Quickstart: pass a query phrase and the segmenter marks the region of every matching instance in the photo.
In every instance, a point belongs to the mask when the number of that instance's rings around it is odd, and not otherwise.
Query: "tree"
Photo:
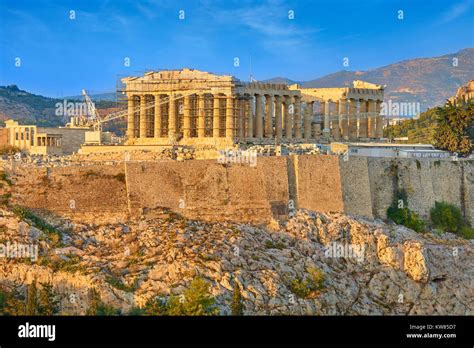
[[[449,102],[444,108],[437,108],[438,116],[438,126],[434,136],[435,146],[440,149],[446,150],[457,153],[463,156],[469,155],[472,151],[472,138],[471,138],[474,119],[474,103],[470,103],[465,105],[456,106]]]
[[[27,290],[26,315],[31,315],[29,316],[37,315],[38,313],[38,304],[37,291],[36,280],[32,280],[34,281],[29,285]]]
[[[51,316],[59,313],[60,308],[59,303],[53,290],[53,286],[49,283],[41,283],[42,287],[39,293],[38,304],[38,314],[40,315]]]
[[[242,297],[240,287],[238,284],[235,284],[233,291],[231,307],[231,314],[235,316],[242,316],[243,314],[243,309],[244,307],[242,301]]]
[[[408,207],[407,195],[404,190],[398,190],[395,199],[392,204],[387,210],[387,217],[391,220],[398,224],[403,225],[418,232],[425,232],[425,223],[415,212],[411,211]]]
[[[209,289],[209,285],[205,280],[200,277],[195,277],[191,283],[189,288],[180,296],[171,296],[167,304],[166,314],[169,315],[205,316],[210,315],[218,315],[218,308],[215,307],[215,299],[210,294]]]
[[[0,315],[13,316],[21,316],[26,315],[25,299],[26,300],[24,292],[19,290],[20,286],[14,286],[12,290],[8,291],[8,290],[4,288],[0,288]]]
[[[145,305],[144,309],[144,313],[147,315],[166,315],[167,309],[167,307],[166,300],[160,297],[153,297],[148,300]]]
[[[102,300],[99,294],[96,289],[91,289],[88,294],[89,300],[89,306],[86,312],[86,315],[93,316],[111,316],[120,315],[120,310],[110,305],[105,304]]]

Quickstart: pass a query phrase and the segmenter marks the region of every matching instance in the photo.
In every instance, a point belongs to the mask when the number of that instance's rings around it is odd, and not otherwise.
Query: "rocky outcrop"
[[[55,248],[35,231],[40,253],[36,262],[7,258],[0,260],[0,284],[29,284],[35,277],[40,281],[51,281],[61,297],[63,312],[83,314],[88,305],[86,293],[92,287],[97,289],[105,301],[127,312],[133,306],[142,306],[150,297],[181,293],[198,274],[209,282],[222,314],[228,313],[233,289],[238,284],[241,288],[246,315],[317,315],[418,314],[439,315],[472,314],[474,310],[473,282],[474,278],[474,252],[473,243],[448,233],[443,235],[421,234],[400,226],[338,214],[324,214],[301,210],[292,213],[290,219],[284,223],[275,221],[267,226],[227,223],[210,223],[185,219],[173,214],[150,220],[143,219],[125,224],[94,225],[50,220],[68,232],[64,234],[61,248]],[[23,236],[18,233],[18,220],[5,210],[3,221],[3,240],[23,242],[31,239],[31,231]],[[311,270],[319,270],[324,277],[321,288],[305,297],[293,285],[311,277]]]

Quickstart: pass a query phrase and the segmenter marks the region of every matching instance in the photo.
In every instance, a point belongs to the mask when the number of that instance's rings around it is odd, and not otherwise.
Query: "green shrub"
[[[301,298],[313,298],[316,296],[318,291],[324,289],[324,279],[325,281],[324,273],[320,270],[314,267],[307,268],[307,273],[304,278],[299,277],[291,281],[289,285],[290,290],[296,295]]]
[[[161,315],[166,315],[167,313],[167,308],[166,304],[167,304],[165,299],[166,298],[157,296],[157,297],[150,298],[146,303],[144,308],[143,311],[144,314],[152,316]]]
[[[116,316],[121,314],[121,310],[109,305],[105,304],[101,299],[99,293],[95,289],[89,290],[89,306],[86,312],[86,315],[93,316]]]
[[[456,233],[461,231],[461,230],[465,225],[461,210],[455,206],[451,204],[444,202],[435,202],[435,206],[431,209],[430,213],[430,217],[434,227],[440,229],[444,231]]]
[[[51,316],[59,313],[60,309],[60,303],[57,299],[57,297],[54,292],[52,284],[48,283],[41,283],[42,287],[39,292],[38,301],[38,315]]]
[[[387,217],[391,220],[397,224],[403,225],[418,232],[424,232],[426,228],[425,223],[416,213],[412,211],[407,207],[408,205],[407,195],[405,190],[399,190],[396,195],[396,198],[392,204],[387,210]],[[399,202],[403,204],[399,205]]]
[[[266,240],[265,244],[265,248],[270,249],[277,249],[281,250],[285,248],[287,246],[282,242],[280,241],[276,242],[276,243],[271,240]]]
[[[455,233],[467,239],[474,239],[474,229],[469,226],[465,220],[461,211],[458,207],[446,202],[435,202],[435,206],[430,210],[430,217],[434,228],[441,230],[445,232],[450,232]]]
[[[37,228],[44,232],[49,238],[54,247],[60,243],[62,235],[60,231],[53,226],[49,224],[29,210],[23,207],[19,206],[15,206],[13,209],[13,213],[18,217],[23,220],[28,220]]]
[[[205,280],[200,277],[195,277],[191,283],[189,288],[182,294],[185,296],[171,296],[167,304],[167,309],[166,311],[167,315],[203,316],[214,315],[218,315],[218,308],[215,307],[215,299],[210,294],[209,289],[209,285]]]
[[[107,277],[106,280],[109,284],[118,289],[127,292],[134,292],[138,286],[138,279],[139,278],[135,279],[134,283],[130,285],[124,284],[121,280],[114,277]]]
[[[19,290],[16,286],[13,290],[8,290],[0,286],[0,315],[11,316],[22,316],[26,315],[26,298],[24,292]]]
[[[387,217],[391,220],[398,224],[403,225],[417,232],[425,232],[425,224],[423,220],[414,212],[413,212],[406,207],[402,208],[394,207],[393,206],[388,208],[387,213]]]
[[[240,290],[240,286],[236,283],[233,290],[231,308],[231,314],[235,316],[242,316],[243,314],[243,307],[241,291]]]
[[[474,239],[474,228],[467,226],[463,226],[458,234],[467,239]]]
[[[12,182],[9,178],[7,174],[4,172],[0,172],[0,181],[4,181],[5,182],[10,186],[12,186],[13,183]]]

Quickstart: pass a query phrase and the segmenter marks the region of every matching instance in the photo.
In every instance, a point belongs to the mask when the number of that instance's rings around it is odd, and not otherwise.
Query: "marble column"
[[[284,120],[285,138],[288,139],[292,139],[292,113],[290,109],[291,105],[291,96],[284,96]]]
[[[190,109],[190,105],[191,99],[190,101],[191,96],[187,94],[184,98],[183,111],[183,137],[186,138],[190,138],[191,136],[191,122]]]
[[[139,127],[140,131],[139,138],[146,138],[146,99],[145,95],[141,95],[140,98],[140,120]]]
[[[219,95],[215,94],[213,96],[213,137],[215,138],[220,137],[220,100]]]
[[[313,116],[313,110],[314,102],[307,102],[306,105],[304,116],[304,138],[306,139],[310,139],[311,137],[311,124]]]
[[[253,107],[253,97],[252,99],[251,95],[247,101],[247,111],[248,115],[247,126],[247,130],[246,137],[251,138],[255,137],[254,136],[254,129],[253,124],[254,126]]]
[[[368,103],[368,137],[371,138],[376,138],[376,119],[375,115],[376,111],[376,101],[374,100],[369,100]]]
[[[341,140],[340,139],[339,117],[339,100],[335,102],[335,107],[333,112],[330,111],[331,125],[331,132],[332,138],[337,141]]]
[[[127,133],[128,139],[132,139],[134,138],[135,120],[135,113],[134,106],[135,108],[134,101],[134,96],[129,94],[128,99],[128,108],[127,129]]]
[[[234,96],[230,95],[227,95],[226,98],[226,137],[229,138],[233,138],[234,136]]]
[[[265,98],[266,98],[265,111],[265,137],[268,138],[273,138],[273,124],[274,104],[274,99],[273,95],[266,95]]]
[[[162,118],[161,111],[161,95],[157,93],[154,97],[155,104],[154,109],[154,138],[158,138],[161,137],[161,116]]]
[[[238,126],[238,136],[240,139],[244,138],[245,130],[245,98],[244,100],[242,96],[241,97],[238,101],[239,105],[239,109]]]
[[[173,136],[175,135],[177,130],[176,127],[176,104],[175,97],[172,93],[169,96],[169,102],[168,123],[168,136]]]
[[[294,135],[295,139],[301,139],[302,137],[301,122],[301,97],[299,96],[294,96]]]
[[[367,117],[368,107],[367,108],[368,101],[366,100],[361,99],[360,102],[360,106],[359,111],[360,115],[359,120],[359,138],[367,138],[368,136],[368,121]]]
[[[257,94],[255,95],[256,101],[256,113],[255,111],[256,119],[256,128],[255,132],[256,134],[256,138],[262,138],[263,136],[263,125],[262,112],[263,104],[262,95]]]
[[[382,138],[383,136],[383,118],[381,114],[381,105],[382,101],[378,100],[377,99],[375,108],[376,116],[376,129],[375,134],[376,138]]]
[[[353,140],[357,139],[358,133],[358,125],[357,106],[357,102],[356,100],[351,98],[350,100],[349,98],[349,112],[348,110],[349,116],[349,140]]]
[[[330,135],[330,105],[331,101],[327,100],[329,101],[326,101],[321,104],[324,108],[324,120],[323,137],[327,139],[329,139]]]
[[[198,96],[198,127],[197,125],[198,131],[198,138],[204,138],[205,136],[205,94],[201,94],[199,95]]]
[[[276,95],[275,98],[275,137],[277,140],[281,140],[282,136],[282,98],[280,95]]]
[[[347,106],[347,102],[345,99],[341,99],[340,101],[339,99],[339,107],[338,111],[339,117],[339,130],[340,128],[341,139],[347,140],[348,138],[348,123]]]

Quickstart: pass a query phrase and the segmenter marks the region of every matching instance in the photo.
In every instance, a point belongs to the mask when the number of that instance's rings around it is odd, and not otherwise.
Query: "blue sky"
[[[474,0],[391,0],[285,1],[271,0],[263,1],[229,0],[223,1],[141,0],[100,0],[78,1],[0,0],[0,85],[16,84],[21,88],[35,93],[56,97],[79,94],[82,87],[97,93],[113,91],[119,76],[136,75],[151,69],[188,67],[224,74],[230,74],[247,81],[251,72],[257,80],[280,76],[298,80],[308,80],[341,70],[365,70],[412,58],[436,56],[456,52],[460,49],[474,46]],[[349,67],[343,67],[344,57],[349,58]],[[127,56],[130,60],[130,67],[123,66]],[[403,19],[398,19],[398,10],[403,10]],[[240,66],[234,66],[234,58],[239,58]],[[75,19],[70,19],[71,11],[75,11]],[[184,19],[179,19],[180,11],[184,11]],[[295,17],[290,20],[289,11],[293,11]],[[18,57],[22,66],[15,66]]]

